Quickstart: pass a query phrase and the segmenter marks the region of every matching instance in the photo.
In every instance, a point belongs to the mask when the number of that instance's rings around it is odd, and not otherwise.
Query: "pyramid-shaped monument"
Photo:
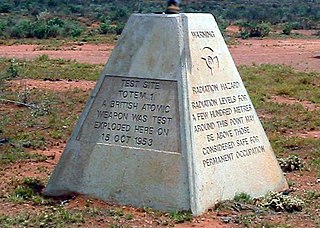
[[[51,177],[45,191],[46,195],[59,195],[76,192],[108,201],[139,206],[146,206],[164,210],[191,210],[194,215],[199,215],[219,201],[233,198],[235,194],[244,192],[254,197],[263,195],[270,191],[278,191],[287,188],[287,184],[268,140],[226,45],[213,16],[209,14],[134,14],[130,18],[100,77],[68,142],[62,156]]]

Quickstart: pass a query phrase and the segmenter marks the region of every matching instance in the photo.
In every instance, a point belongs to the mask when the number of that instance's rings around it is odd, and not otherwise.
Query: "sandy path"
[[[251,39],[249,40],[238,40],[239,44],[230,46],[229,49],[237,65],[246,65],[267,63],[278,64],[285,64],[292,65],[295,69],[305,71],[320,71],[320,39],[312,39],[308,40],[302,39],[288,39],[278,40],[270,39],[260,40]],[[33,59],[40,55],[47,54],[51,58],[74,59],[82,63],[105,64],[112,51],[113,47],[109,45],[101,45],[85,44],[80,46],[74,46],[64,47],[59,50],[41,50],[41,47],[34,45],[26,45],[0,46],[0,57],[12,57],[26,59]]]

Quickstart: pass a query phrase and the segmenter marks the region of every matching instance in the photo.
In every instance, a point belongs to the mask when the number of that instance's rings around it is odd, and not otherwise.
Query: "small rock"
[[[223,223],[230,223],[232,220],[232,218],[230,217],[222,217],[220,218]]]
[[[9,139],[5,138],[4,139],[0,139],[0,144],[4,144],[9,142]]]
[[[222,216],[226,217],[230,214],[229,213],[225,212],[219,212],[218,211],[217,216]]]

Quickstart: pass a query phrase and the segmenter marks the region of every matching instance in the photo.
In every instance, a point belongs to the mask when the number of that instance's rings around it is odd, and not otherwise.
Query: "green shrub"
[[[276,192],[269,192],[265,197],[260,204],[261,207],[265,207],[273,210],[278,212],[282,211],[286,211],[291,213],[295,211],[301,211],[303,207],[304,203],[303,201],[295,197]]]
[[[191,213],[190,212],[182,211],[173,211],[169,213],[169,217],[172,219],[177,223],[181,223],[192,220],[192,218],[193,218]]]
[[[55,7],[59,5],[57,4],[59,4],[57,0],[49,0],[48,3],[49,8],[50,7]]]
[[[301,159],[296,155],[290,155],[289,157],[285,158],[279,158],[278,161],[281,168],[284,172],[290,172],[296,170],[301,170],[303,168],[303,164]]]
[[[34,28],[33,33],[35,37],[39,39],[48,38],[48,35],[47,30],[48,32],[47,26],[45,21],[36,21],[38,22],[34,23]]]
[[[46,24],[47,28],[46,31],[47,35],[45,36],[50,37],[57,37],[62,35],[63,33],[63,29],[65,25],[65,21],[59,18],[51,18],[53,19],[49,19]]]
[[[99,29],[101,34],[105,34],[110,33],[112,32],[111,21],[107,20],[106,21],[100,24],[100,29]]]
[[[228,21],[226,20],[221,16],[220,16],[216,18],[219,29],[220,30],[222,34],[224,34],[228,25],[229,25]]]
[[[250,203],[252,202],[252,198],[249,194],[245,193],[237,193],[234,197],[234,201],[244,203]]]
[[[303,26],[301,22],[295,21],[290,23],[292,27],[292,29],[296,29],[295,30],[299,29],[303,29]]]
[[[123,8],[117,8],[116,11],[115,10],[111,18],[114,21],[122,21],[122,22],[127,20],[129,15],[129,13],[127,9]]]
[[[52,37],[54,38],[62,35],[63,33],[63,32],[62,28],[58,25],[50,25],[52,26],[47,26],[46,31],[46,37]]]
[[[282,34],[289,35],[290,35],[293,29],[293,27],[292,23],[288,23],[284,24],[282,32],[284,33]]]
[[[43,17],[39,17],[42,18],[33,22],[29,20],[22,20],[15,24],[12,28],[10,34],[12,38],[32,38],[45,39],[55,37],[77,37],[81,35],[84,31],[84,27],[80,25],[77,21],[69,20],[65,20],[58,18],[46,18],[47,16]],[[1,28],[5,26],[0,26],[0,36],[1,34]]]
[[[17,24],[12,27],[11,33],[11,37],[16,38],[30,38],[34,36],[33,31],[33,26],[31,22],[32,21],[26,20],[22,20],[17,23]]]
[[[44,186],[39,179],[31,177],[27,177],[22,180],[20,185],[16,187],[12,193],[8,196],[10,200],[15,201],[13,202],[21,203],[25,201],[31,201],[36,204],[40,204],[45,203],[46,200],[41,196],[41,192],[44,187]]]
[[[12,196],[23,200],[27,200],[31,199],[34,194],[33,190],[30,188],[26,186],[18,186],[14,191],[12,194]]]
[[[0,4],[0,13],[9,13],[10,12],[12,8],[10,4],[5,2],[1,3]]]
[[[16,58],[12,58],[10,61],[10,65],[7,70],[8,78],[9,79],[15,78],[19,76],[18,64],[15,59]]]
[[[80,24],[76,22],[72,21],[67,21],[64,28],[64,36],[68,36],[77,37],[81,35],[84,30],[84,28],[80,26]]]
[[[239,34],[241,38],[256,37],[263,37],[268,36],[271,30],[271,26],[269,23],[261,22],[263,23],[247,22],[243,22],[239,24],[240,28],[240,34]]]
[[[125,23],[118,23],[114,28],[114,30],[115,34],[120,35],[122,32],[125,26]]]
[[[1,20],[0,21],[0,37],[7,37],[6,29],[7,27],[7,21]]]
[[[56,26],[63,27],[65,25],[65,21],[64,23],[63,19],[57,18],[51,18],[53,19],[49,19],[47,23],[49,27],[50,26]]]
[[[248,39],[250,36],[250,32],[246,30],[240,29],[239,37],[243,39]]]
[[[81,15],[84,13],[84,8],[85,10],[84,6],[80,5],[70,5],[69,10],[70,8],[71,13]]]

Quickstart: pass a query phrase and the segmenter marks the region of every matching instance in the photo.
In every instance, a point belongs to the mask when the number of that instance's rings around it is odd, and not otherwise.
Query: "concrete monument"
[[[139,206],[146,206],[164,210],[191,210],[194,215],[199,215],[219,201],[233,198],[235,194],[245,192],[254,197],[263,195],[272,190],[276,191],[286,189],[287,185],[268,140],[213,16],[209,14],[134,14],[130,18],[99,79],[76,126],[60,160],[51,177],[45,191],[46,195],[58,195],[74,192],[86,194],[108,201]]]

